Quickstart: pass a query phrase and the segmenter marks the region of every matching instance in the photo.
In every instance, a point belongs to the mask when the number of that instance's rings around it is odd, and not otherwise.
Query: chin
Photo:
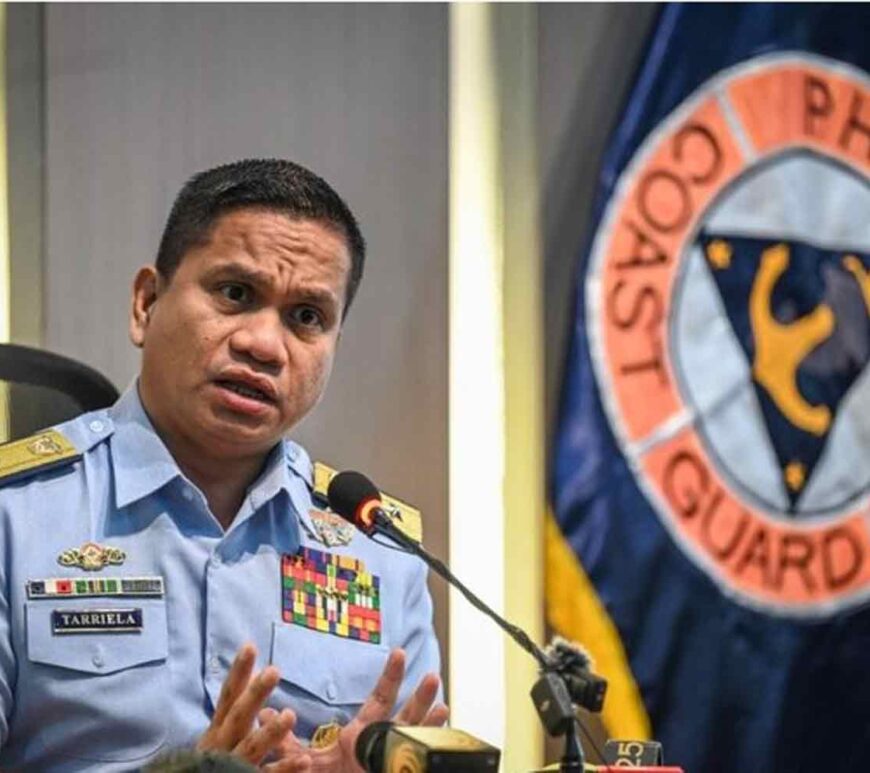
[[[246,454],[269,451],[281,438],[284,433],[273,426],[254,426],[245,422],[222,419],[214,423],[210,432],[208,432],[210,446],[216,450],[227,451],[232,455]]]

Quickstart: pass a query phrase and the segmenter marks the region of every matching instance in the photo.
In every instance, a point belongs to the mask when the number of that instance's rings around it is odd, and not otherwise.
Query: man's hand
[[[261,722],[257,728],[254,721],[281,677],[275,666],[268,666],[252,678],[256,654],[254,644],[247,643],[240,648],[223,685],[212,722],[197,744],[197,751],[218,751],[227,752],[258,766],[269,754],[282,748],[282,744],[294,738],[292,731],[297,718],[289,708],[279,712],[272,710],[266,722]],[[281,769],[282,773],[303,773],[310,770],[310,761],[307,754],[299,753]]]
[[[291,732],[280,745],[277,753],[282,757],[278,762],[264,766],[263,770],[272,773],[290,773],[299,769],[289,766],[308,754],[312,773],[361,773],[362,769],[355,760],[355,744],[362,729],[370,723],[390,719],[404,675],[405,667],[405,655],[403,650],[397,648],[391,652],[383,671],[375,687],[353,720],[341,729],[337,743],[322,749],[304,749]],[[448,718],[448,708],[443,704],[433,705],[439,686],[439,676],[429,673],[423,678],[413,694],[396,715],[395,720],[398,724],[441,726]],[[261,727],[274,720],[277,713],[274,709],[264,709],[260,714]]]

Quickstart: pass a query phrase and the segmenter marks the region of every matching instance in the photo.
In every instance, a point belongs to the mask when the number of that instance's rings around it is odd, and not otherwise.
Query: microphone
[[[330,481],[327,492],[327,498],[330,508],[339,515],[355,525],[369,537],[379,534],[389,538],[400,547],[418,557],[450,584],[457,588],[474,607],[488,616],[524,649],[534,657],[542,669],[551,670],[552,664],[546,655],[521,628],[508,622],[482,601],[459,580],[442,561],[426,551],[421,544],[407,536],[393,524],[392,520],[382,508],[379,490],[367,477],[358,472],[346,471],[339,473]]]
[[[330,507],[343,518],[351,522],[367,536],[380,532],[392,537],[390,527],[397,531],[389,517],[382,508],[381,494],[372,481],[360,473],[351,471],[339,472],[329,483],[327,496]]]
[[[601,712],[607,684],[605,680],[591,673],[588,655],[578,646],[557,637],[546,652],[542,651],[521,628],[507,621],[482,601],[460,581],[442,561],[426,551],[421,544],[410,538],[394,525],[393,521],[381,506],[381,495],[375,484],[360,472],[344,471],[335,475],[328,485],[327,497],[330,508],[342,517],[355,525],[369,537],[380,534],[386,536],[403,549],[417,556],[450,584],[457,588],[474,607],[488,616],[525,650],[533,656],[543,672],[559,674],[564,681],[568,696],[574,703],[594,712]]]
[[[531,697],[541,720],[550,735],[565,737],[565,751],[560,770],[583,772],[584,757],[577,730],[576,705],[598,713],[603,705],[607,682],[589,671],[589,658],[580,648],[571,646],[563,640],[555,642],[547,653],[541,650],[521,628],[509,622],[489,607],[462,583],[443,562],[426,551],[423,546],[400,531],[380,506],[380,492],[370,480],[359,472],[340,472],[330,481],[327,491],[328,506],[339,515],[354,524],[370,537],[380,534],[386,536],[402,549],[417,556],[447,582],[459,590],[469,603],[490,618],[537,661],[541,675],[531,690]],[[392,769],[411,772],[423,768],[397,767]]]
[[[389,721],[373,722],[362,729],[355,745],[355,758],[367,773],[384,773],[388,771],[399,771],[403,773],[493,773],[498,770],[500,751],[465,732],[456,729],[397,725]]]

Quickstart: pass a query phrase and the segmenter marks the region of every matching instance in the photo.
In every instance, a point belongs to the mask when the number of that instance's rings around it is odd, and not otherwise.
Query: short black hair
[[[351,259],[344,309],[346,315],[362,277],[365,259],[365,243],[356,220],[348,206],[326,181],[309,170],[289,160],[275,159],[249,159],[226,164],[199,173],[188,180],[175,199],[164,229],[156,260],[156,268],[165,279],[170,279],[188,250],[207,243],[213,227],[221,216],[232,211],[247,208],[262,208],[281,213],[290,217],[318,221],[338,230],[346,240]]]

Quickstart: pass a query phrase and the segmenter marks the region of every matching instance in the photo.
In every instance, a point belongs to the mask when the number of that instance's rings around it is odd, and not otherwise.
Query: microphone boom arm
[[[388,537],[403,549],[418,557],[447,582],[457,588],[469,603],[490,618],[501,628],[520,646],[535,658],[542,670],[549,671],[553,669],[554,665],[541,648],[537,646],[523,630],[507,621],[472,593],[451,571],[441,560],[427,552],[420,544],[403,533],[382,510],[378,509],[374,513],[375,530]]]

